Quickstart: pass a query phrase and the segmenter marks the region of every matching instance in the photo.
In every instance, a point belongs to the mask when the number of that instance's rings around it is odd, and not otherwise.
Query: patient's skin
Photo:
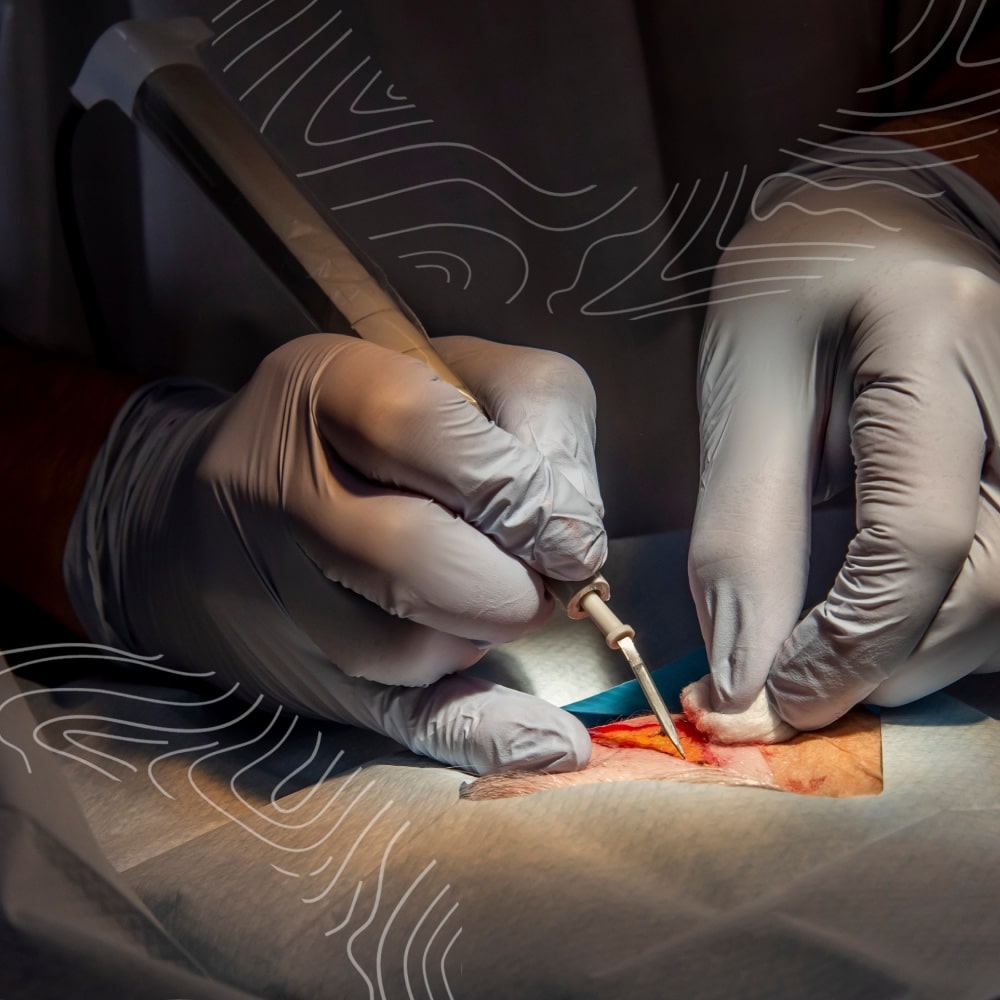
[[[562,774],[512,773],[489,776],[462,787],[461,797],[472,799],[504,798],[593,783],[645,780],[756,786],[809,795],[837,798],[878,794],[882,791],[881,726],[878,715],[858,707],[822,731],[803,733],[786,743],[736,746],[713,743],[682,716],[674,717],[687,760],[680,759],[667,737],[662,735],[653,715],[643,716],[590,729],[593,756],[583,771]]]
[[[580,771],[556,774],[512,772],[484,777],[462,787],[461,797],[476,800],[514,797],[541,791],[605,782],[645,780],[724,784],[779,788],[761,748],[756,746],[729,746],[702,742],[702,754],[691,753],[685,745],[689,761],[658,750],[603,746],[599,730],[592,730],[592,754],[588,765]],[[638,724],[649,724],[655,721],[651,715],[629,721]],[[694,762],[700,756],[705,763]]]

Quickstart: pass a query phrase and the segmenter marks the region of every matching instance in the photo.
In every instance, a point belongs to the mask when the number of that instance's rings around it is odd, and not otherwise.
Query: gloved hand
[[[508,641],[542,625],[554,608],[539,575],[580,580],[599,570],[607,550],[594,460],[595,404],[591,384],[576,364],[559,355],[458,337],[437,339],[435,345],[496,422],[487,419],[421,363],[349,336],[313,335],[290,342],[267,356],[244,389],[220,404],[206,407],[166,385],[125,422],[145,424],[126,471],[134,478],[117,535],[123,541],[100,575],[126,584],[105,590],[105,618],[125,643],[198,669],[213,668],[218,683],[240,682],[248,695],[262,693],[301,712],[371,728],[436,759],[480,774],[513,767],[568,770],[585,766],[591,743],[574,717],[534,697],[456,673],[476,662],[491,644]]]
[[[1000,275],[996,255],[933,203],[899,189],[907,179],[897,172],[894,186],[852,182],[826,189],[804,186],[774,203],[739,233],[722,259],[701,349],[699,374],[702,448],[700,492],[689,558],[690,579],[711,664],[711,687],[687,692],[685,703],[733,743],[787,737],[778,720],[800,729],[822,728],[862,700],[891,706],[915,699],[989,663],[1000,649],[1000,462],[994,445],[1000,404]],[[809,563],[810,503],[833,495],[852,481],[852,455],[856,474],[857,531],[828,597],[800,620]]]

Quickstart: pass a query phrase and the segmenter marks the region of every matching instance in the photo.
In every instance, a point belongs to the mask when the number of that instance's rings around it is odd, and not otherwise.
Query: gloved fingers
[[[472,337],[451,336],[435,338],[434,345],[444,360],[464,381],[493,420],[523,443],[537,449],[586,497],[600,517],[604,510],[599,488],[594,448],[596,437],[596,399],[592,384],[581,366],[564,355],[551,351],[500,344]]]
[[[689,553],[689,579],[711,665],[713,709],[720,712],[744,712],[761,691],[775,655],[800,615],[807,577],[812,483],[820,447],[827,380],[824,347],[788,302],[754,299],[710,310],[702,345],[699,377],[701,413],[701,485]]]
[[[537,574],[487,536],[437,502],[419,495],[390,489],[365,480],[333,454],[325,456],[329,474],[320,487],[300,500],[294,530],[300,545],[325,578],[366,599],[393,618],[406,619],[435,631],[469,640],[478,647],[507,642],[543,625],[555,607]],[[334,602],[324,600],[318,606],[326,608]]]
[[[938,690],[969,673],[997,670],[1000,651],[1000,474],[995,451],[981,483],[975,537],[958,577],[913,654],[867,697],[870,703],[887,707],[905,704]]]
[[[332,664],[351,678],[363,678],[383,684],[413,686],[432,683],[447,674],[467,668],[477,662],[488,649],[487,644],[437,630],[413,620],[392,615],[359,594],[325,577],[318,566],[309,566],[299,559],[279,581],[283,607],[297,628],[322,655],[323,665]]]
[[[368,343],[347,338],[331,338],[329,356],[315,387],[314,414],[322,436],[339,457],[369,480],[434,499],[540,572],[559,579],[582,579],[598,571],[606,556],[606,537],[600,517],[585,496],[538,450],[485,418],[451,386],[437,379],[423,363]]]
[[[857,532],[829,596],[798,625],[778,655],[768,681],[771,696],[782,717],[800,729],[814,729],[830,723],[871,692],[906,661],[931,623],[969,554],[974,535],[986,437],[980,395],[970,383],[965,336],[980,338],[991,319],[973,295],[955,295],[955,289],[933,288],[933,309],[919,296],[902,287],[886,302],[877,302],[861,320],[852,349],[858,394],[851,410],[852,445],[857,469]]]
[[[586,728],[572,715],[538,698],[467,674],[451,674],[424,688],[392,687],[346,676],[333,667],[310,662],[308,671],[309,699],[318,714],[387,735],[414,752],[479,775],[512,770],[567,771],[582,769],[589,760],[591,745]]]
[[[686,717],[700,731],[714,742],[726,744],[769,744],[783,742],[795,736],[797,731],[782,720],[770,703],[765,689],[761,690],[756,697],[743,711],[735,713],[714,711],[713,706],[711,676],[706,676],[684,687],[681,693],[681,701]]]
[[[382,693],[378,703],[386,733],[416,752],[479,775],[515,770],[558,772],[579,770],[588,764],[592,745],[585,727],[574,716],[538,698],[483,679],[455,673],[424,689]]]

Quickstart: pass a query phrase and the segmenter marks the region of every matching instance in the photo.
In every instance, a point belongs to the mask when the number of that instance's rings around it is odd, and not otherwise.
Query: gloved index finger
[[[367,343],[346,338],[329,338],[326,361],[315,383],[313,413],[323,437],[342,459],[372,481],[421,494],[443,504],[536,570],[558,579],[581,579],[599,570],[606,553],[606,536],[599,516],[590,502],[539,449],[490,421],[420,362]]]

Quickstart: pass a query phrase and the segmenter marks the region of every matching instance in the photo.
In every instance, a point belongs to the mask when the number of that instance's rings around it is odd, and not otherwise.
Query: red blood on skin
[[[593,741],[603,746],[647,749],[676,757],[680,756],[668,737],[661,733],[659,724],[648,716],[632,720],[624,720],[590,728],[589,732]],[[720,766],[720,762],[706,736],[697,730],[684,716],[677,715],[673,718],[687,762]]]

